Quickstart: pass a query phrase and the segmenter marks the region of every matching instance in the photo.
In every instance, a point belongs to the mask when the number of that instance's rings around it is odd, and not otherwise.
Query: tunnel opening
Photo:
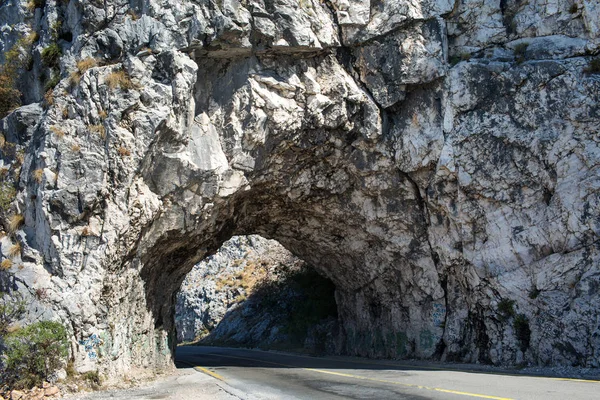
[[[175,324],[177,343],[220,346],[285,350],[313,354],[335,354],[339,328],[334,283],[318,272],[313,266],[295,256],[275,240],[269,240],[257,235],[243,236],[234,236],[223,244],[216,253],[195,265],[185,278],[176,296],[175,307]]]

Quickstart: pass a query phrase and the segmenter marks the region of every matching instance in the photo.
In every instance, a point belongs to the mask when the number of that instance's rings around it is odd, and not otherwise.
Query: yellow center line
[[[441,388],[420,385],[380,379],[338,372],[310,368],[299,368],[301,369],[308,371],[339,376],[356,379],[396,385],[407,387],[429,390],[465,396],[496,400],[515,400],[510,398],[487,395],[453,390]],[[208,354],[211,355],[229,358],[242,359],[291,368],[298,368],[292,365],[285,364],[244,357],[218,354]]]
[[[383,383],[398,385],[402,386],[429,390],[466,396],[474,397],[497,400],[514,400],[509,398],[486,395],[440,388],[434,387],[430,387],[421,385],[405,383],[394,381],[380,379],[367,377],[356,375],[337,372],[316,369],[306,368],[301,368],[305,370],[346,377],[363,380],[373,381]]]
[[[563,378],[547,376],[531,375],[524,373],[514,373],[506,371],[489,371],[464,368],[463,369],[450,366],[445,366],[441,367],[420,365],[416,364],[408,364],[383,362],[373,362],[357,360],[339,360],[335,358],[331,358],[330,361],[342,362],[378,366],[388,366],[413,369],[425,369],[452,372],[458,372],[482,374],[517,377],[526,377],[538,379],[546,379],[564,381],[569,381],[589,383],[600,383],[600,380],[587,379],[583,378]],[[314,359],[311,357],[300,355],[293,355],[293,357],[310,359]]]
[[[197,371],[205,373],[219,380],[224,381],[226,380],[220,375],[203,367],[199,366],[195,366],[194,369],[198,370]]]

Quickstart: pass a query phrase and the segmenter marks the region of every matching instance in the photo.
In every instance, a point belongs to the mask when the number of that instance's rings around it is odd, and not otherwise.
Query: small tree
[[[6,353],[7,383],[16,388],[26,388],[41,384],[50,377],[52,373],[62,366],[68,354],[68,348],[67,335],[64,326],[57,322],[47,321],[41,321],[18,330],[8,335],[6,342]]]

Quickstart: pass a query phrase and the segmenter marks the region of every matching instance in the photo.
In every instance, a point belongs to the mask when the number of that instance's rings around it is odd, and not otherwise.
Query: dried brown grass
[[[57,138],[62,138],[65,136],[66,132],[62,129],[56,126],[52,126],[51,125],[50,130]]]
[[[76,63],[77,71],[72,72],[70,76],[71,82],[76,85],[79,84],[81,78],[86,71],[93,67],[97,66],[97,60],[91,57],[89,57],[84,59],[80,60]]]
[[[9,259],[4,259],[0,264],[0,268],[3,270],[8,270],[13,266],[13,262]]]
[[[8,255],[11,257],[15,257],[21,254],[21,250],[22,250],[20,243],[19,244],[18,242],[13,245],[12,245],[8,251]]]
[[[32,175],[34,179],[37,183],[42,183],[44,175],[44,172],[42,168],[34,170]]]
[[[128,149],[122,146],[120,146],[117,150],[120,156],[123,157],[129,156],[131,155],[131,151]]]
[[[106,83],[110,89],[116,89],[117,87],[123,90],[128,90],[137,88],[137,85],[134,84],[128,74],[123,70],[119,70],[109,74],[106,79]]]
[[[12,232],[16,232],[24,223],[25,219],[23,215],[21,214],[15,214],[10,218],[9,223],[9,231]]]
[[[105,127],[101,124],[96,124],[98,125],[92,125],[88,126],[88,128],[90,132],[98,134],[102,139],[105,139],[106,137],[106,131]]]

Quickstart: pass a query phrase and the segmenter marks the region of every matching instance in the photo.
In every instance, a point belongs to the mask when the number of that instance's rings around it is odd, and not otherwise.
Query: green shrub
[[[454,55],[449,58],[449,63],[452,67],[453,66],[457,64],[461,61],[461,57],[457,55]]]
[[[8,335],[5,343],[6,347],[6,357],[7,383],[14,388],[28,388],[41,385],[43,381],[48,379],[52,373],[61,367],[64,363],[68,354],[68,346],[66,330],[59,322],[41,321],[18,330]]]
[[[589,73],[596,74],[600,74],[600,56],[590,59],[588,68],[585,70]]]
[[[5,117],[7,115],[14,109],[21,105],[21,92],[14,87],[14,80],[8,76],[0,72],[0,119]]]
[[[60,33],[62,29],[62,22],[61,20],[57,20],[52,24],[51,29],[52,34],[51,35],[53,39],[53,40],[57,40],[60,35]]]
[[[14,187],[10,182],[5,181],[0,184],[0,211],[7,212],[11,204],[14,200],[16,196],[16,191]]]
[[[536,287],[532,287],[530,290],[528,295],[530,299],[535,299],[541,294],[541,290]]]
[[[88,382],[88,383],[92,389],[97,390],[101,387],[102,383],[102,380],[98,372],[99,371],[89,371],[82,375],[83,379]]]
[[[528,43],[520,43],[515,46],[514,50],[515,58],[516,62],[520,64],[520,63],[524,62],[526,58],[525,57],[526,51],[529,45]]]
[[[575,3],[574,3],[570,6],[569,11],[572,15],[573,14],[577,13],[578,9],[578,5]]]
[[[56,86],[60,81],[60,74],[56,71],[52,71],[51,77],[47,80],[44,86],[45,93],[55,88]]]
[[[515,331],[515,335],[519,344],[521,351],[525,352],[528,348],[530,344],[531,331],[529,325],[529,321],[527,317],[523,314],[518,314],[515,318],[513,326]]]
[[[514,307],[515,301],[510,299],[502,299],[498,304],[498,313],[500,314],[501,318],[505,320],[515,315],[515,312]]]
[[[471,53],[465,52],[464,52],[459,55],[454,55],[449,58],[449,62],[451,66],[453,66],[457,64],[461,61],[469,61],[472,57]]]
[[[4,53],[4,63],[0,67],[0,118],[4,118],[9,112],[21,105],[21,93],[17,87],[17,81],[21,71],[29,66],[31,59],[30,55],[32,46],[37,37],[34,32],[18,39],[10,49]]]
[[[51,68],[58,68],[60,58],[62,54],[62,51],[59,45],[55,41],[41,51],[41,58],[44,65]]]

